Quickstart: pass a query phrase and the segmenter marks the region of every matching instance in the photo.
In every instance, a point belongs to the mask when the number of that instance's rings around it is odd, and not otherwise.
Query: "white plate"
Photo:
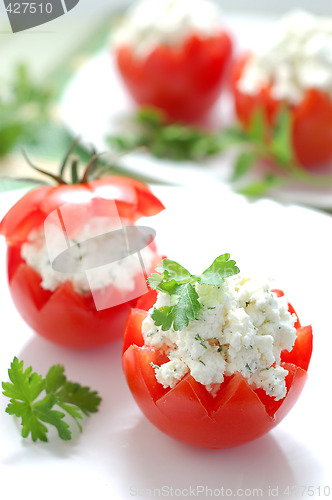
[[[332,349],[330,311],[331,307],[332,249],[331,218],[320,213],[295,206],[284,207],[274,202],[263,200],[252,204],[220,187],[210,191],[185,188],[154,188],[168,209],[145,222],[156,229],[158,245],[162,252],[184,264],[195,273],[201,271],[219,254],[229,251],[244,273],[277,276],[276,284],[286,290],[304,324],[313,323],[315,338],[314,351],[307,384],[299,400],[288,416],[269,434],[253,442],[231,450],[215,451],[191,448],[173,440],[152,426],[141,413],[128,390],[121,369],[120,359],[121,347],[120,342],[105,348],[81,352],[55,346],[34,334],[20,318],[11,301],[5,279],[5,243],[0,239],[0,297],[1,311],[0,380],[7,380],[7,370],[14,354],[39,372],[46,373],[48,367],[55,363],[64,363],[69,380],[78,381],[100,391],[103,401],[99,412],[85,422],[83,433],[69,442],[61,442],[51,431],[49,443],[33,443],[20,437],[20,427],[13,417],[4,413],[8,398],[0,397],[0,474],[2,491],[13,489],[14,498],[56,499],[62,498],[140,499],[190,496],[201,499],[211,497],[211,488],[215,497],[231,493],[235,499],[241,496],[270,498],[278,492],[278,498],[310,498],[314,489],[315,498],[327,496],[328,486],[332,488],[330,469],[330,362]],[[22,193],[0,196],[0,218]]]
[[[80,135],[83,140],[94,144],[100,152],[109,149],[104,137],[119,129],[119,124],[123,118],[134,112],[135,107],[120,79],[109,47],[83,64],[66,89],[60,107],[60,113],[65,123],[74,135]],[[125,156],[119,163],[132,174],[147,176],[156,182],[160,181],[175,185],[196,186],[218,182],[227,184],[232,172],[232,160],[229,155],[219,155],[200,164],[192,162],[173,162],[154,158],[147,154],[133,153]],[[236,50],[242,51],[259,46],[271,29],[276,18],[264,16],[225,15],[225,23],[231,31],[236,42]],[[332,189],[301,184],[294,182],[289,186],[273,190],[270,195],[275,199],[322,208],[332,208]],[[210,117],[211,124],[215,126],[233,122],[233,107],[231,97],[225,91],[222,97],[216,104]],[[332,176],[332,164],[329,170]]]

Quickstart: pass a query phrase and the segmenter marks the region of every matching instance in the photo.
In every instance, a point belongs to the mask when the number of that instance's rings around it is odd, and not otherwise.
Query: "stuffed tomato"
[[[138,297],[147,291],[143,272],[150,272],[160,260],[152,238],[134,252],[130,252],[124,245],[123,232],[132,227],[140,217],[154,215],[164,208],[162,204],[143,183],[123,177],[105,177],[89,181],[86,175],[83,183],[67,184],[60,177],[58,186],[42,186],[27,193],[12,207],[1,222],[0,233],[5,236],[7,244],[7,260],[9,287],[15,305],[22,317],[35,332],[55,343],[72,348],[89,348],[109,343],[121,337],[130,308],[135,306]]]
[[[180,0],[176,2],[172,0],[144,0],[128,12],[115,36],[114,49],[117,67],[127,90],[138,104],[156,107],[165,112],[166,117],[173,121],[177,120],[190,121],[200,119],[209,111],[220,95],[224,77],[232,51],[232,43],[229,35],[221,25],[219,11],[215,5],[204,0]]]
[[[162,431],[170,436],[193,446],[218,449],[233,447],[255,439],[266,433],[281,421],[297,400],[305,383],[312,350],[312,330],[310,326],[302,327],[296,314],[285,298],[283,292],[271,289],[268,283],[242,277],[227,254],[219,257],[201,276],[191,275],[178,264],[165,258],[159,267],[160,275],[155,274],[149,282],[155,289],[130,313],[125,330],[122,364],[128,385],[138,405],[147,418]]]
[[[291,117],[291,141],[295,158],[300,165],[310,168],[320,167],[332,160],[332,68],[331,64],[332,20],[328,18],[319,18],[300,11],[286,17],[279,28],[277,40],[270,44],[260,53],[249,53],[238,58],[233,65],[232,74],[232,85],[236,114],[245,127],[248,127],[256,112],[263,112],[266,118],[267,138],[281,110],[287,108]]]

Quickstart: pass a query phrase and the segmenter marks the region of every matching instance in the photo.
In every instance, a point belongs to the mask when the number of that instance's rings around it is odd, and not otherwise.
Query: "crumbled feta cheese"
[[[184,377],[188,371],[188,367],[184,362],[179,359],[172,359],[171,361],[154,369],[158,370],[158,374],[157,379],[159,380],[163,380],[163,385],[165,386],[174,387],[176,383]]]
[[[111,284],[118,289],[125,292],[129,292],[135,289],[135,277],[142,272],[141,263],[136,254],[128,255],[126,248],[122,248],[123,244],[123,239],[119,231],[113,231],[114,223],[110,217],[92,217],[73,238],[68,240],[68,244],[75,246],[77,242],[89,241],[88,250],[90,255],[85,255],[86,262],[95,262],[93,269],[89,269],[87,277],[86,272],[59,272],[53,269],[46,243],[44,230],[32,231],[29,236],[28,241],[22,245],[21,254],[26,263],[38,272],[42,279],[41,284],[42,288],[53,291],[64,282],[71,281],[76,291],[82,293],[90,291],[103,289]],[[148,246],[140,251],[146,270],[150,268],[155,254]],[[98,261],[103,262],[108,261],[103,257],[113,254],[120,255],[119,259],[110,266],[98,265]],[[82,259],[81,254],[77,251],[77,258]],[[69,259],[67,267],[69,271],[71,262]],[[72,258],[73,253],[67,257]],[[122,221],[125,226],[126,221]],[[94,236],[100,237],[95,239]]]
[[[144,0],[130,9],[116,33],[114,39],[114,46],[129,45],[136,55],[143,57],[150,53],[155,47],[161,44],[176,46],[182,44],[185,39],[194,32],[205,37],[210,37],[220,32],[220,11],[216,5],[206,0]]]
[[[259,92],[262,87],[272,83],[271,92],[273,97],[280,100],[284,99],[293,104],[297,104],[302,100],[305,90],[315,88],[327,93],[332,97],[332,17],[316,17],[305,12],[294,12],[283,19],[279,27],[277,39],[269,46],[265,45],[261,52],[253,55],[246,64],[238,84],[239,90],[244,93],[254,95]]]
[[[170,361],[155,369],[156,377],[159,383],[166,387],[173,387],[189,371],[194,379],[204,385],[213,393],[216,389],[216,384],[221,384],[225,377],[238,372],[246,378],[251,386],[262,389],[276,400],[282,399],[286,394],[285,378],[288,372],[280,366],[280,355],[282,350],[291,350],[295,342],[296,332],[294,325],[297,318],[289,313],[286,297],[279,297],[270,290],[270,284],[251,279],[246,279],[237,275],[226,279],[220,287],[196,284],[195,286],[202,306],[197,319],[189,322],[188,326],[179,331],[170,330],[164,331],[153,322],[152,315],[154,309],[170,305],[170,296],[162,292],[158,293],[157,301],[142,324],[142,330],[145,344],[165,351]]]

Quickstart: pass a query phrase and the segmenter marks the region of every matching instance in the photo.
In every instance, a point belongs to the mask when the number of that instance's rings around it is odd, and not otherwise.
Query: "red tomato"
[[[157,382],[151,363],[159,365],[168,361],[167,356],[159,351],[145,345],[141,332],[142,322],[148,313],[140,309],[133,309],[129,315],[125,331],[122,364],[129,387],[137,403],[147,418],[162,431],[174,438],[194,446],[219,449],[233,447],[255,439],[266,433],[279,423],[293,406],[301,392],[307,377],[307,370],[312,350],[312,330],[310,326],[298,328],[296,342],[291,352],[283,351],[281,357],[283,366],[289,372],[286,378],[287,394],[284,399],[276,401],[261,389],[252,389],[239,373],[226,377],[216,396],[212,397],[208,391],[189,374],[179,381],[173,389],[165,388]]]
[[[109,204],[107,200],[115,200],[119,216],[126,219],[126,224],[133,224],[139,217],[155,215],[164,208],[162,204],[145,185],[137,181],[121,177],[105,177],[85,184],[49,186],[35,189],[29,192],[11,208],[0,224],[0,233],[6,237],[8,247],[7,258],[8,277],[11,294],[16,307],[24,319],[36,332],[52,342],[69,347],[88,348],[106,344],[121,337],[130,308],[135,306],[137,299],[128,300],[123,296],[124,303],[105,309],[97,310],[91,292],[79,293],[74,289],[72,283],[67,281],[60,285],[52,292],[41,287],[41,276],[25,262],[21,255],[21,247],[26,242],[31,231],[43,229],[44,222],[47,216],[56,209],[65,205],[69,205],[71,218],[76,229],[82,226],[90,216],[109,216]],[[119,296],[122,292],[111,285],[105,289],[105,296]],[[150,246],[155,256],[149,273],[160,259],[153,242]],[[137,291],[138,277],[135,281]]]
[[[306,91],[302,100],[298,105],[287,105],[291,111],[293,120],[292,131],[292,139],[295,155],[299,163],[305,167],[315,167],[326,163],[332,160],[332,102],[327,94],[315,88]],[[250,55],[246,55],[236,61],[232,70],[232,86],[235,103],[235,107],[238,118],[247,127],[251,118],[257,109],[262,109],[265,111],[269,125],[273,125],[274,122],[281,105],[286,103],[274,99],[271,95],[271,85],[265,86],[255,95],[245,94],[238,89],[237,85],[246,64],[250,58]]]
[[[139,105],[148,105],[156,107],[164,111],[169,120],[180,120],[189,121],[201,118],[208,112],[219,96],[226,68],[232,52],[232,42],[227,33],[222,32],[218,35],[205,38],[194,35],[188,37],[182,46],[176,48],[163,45],[158,47],[145,58],[138,58],[128,46],[121,46],[116,51],[116,61],[123,80],[130,94]]]

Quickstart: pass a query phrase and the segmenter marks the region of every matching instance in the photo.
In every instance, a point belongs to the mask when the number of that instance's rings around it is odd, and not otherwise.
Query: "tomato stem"
[[[76,139],[74,139],[69,147],[67,152],[60,166],[59,176],[63,179],[63,175],[68,161],[71,154],[79,143],[81,139],[79,135]]]
[[[74,157],[72,158],[71,167],[71,172],[72,182],[73,184],[77,184],[79,182],[78,171],[79,159],[78,157]]]
[[[83,184],[88,182],[90,174],[96,169],[99,158],[103,153],[97,153],[95,147],[91,144],[91,157],[84,171],[82,179],[79,178],[79,157],[72,155],[73,152],[80,142],[80,137],[78,137],[72,141],[61,163],[58,175],[52,173],[38,167],[32,163],[24,149],[22,147],[21,150],[23,155],[28,164],[35,170],[53,179],[60,185],[66,185],[70,184],[64,180],[64,174],[69,161],[71,170],[71,184]]]
[[[27,154],[23,148],[21,148],[22,153],[25,159],[30,166],[35,170],[55,180],[58,184],[62,184],[63,185],[67,184],[61,177],[46,171],[36,166],[32,163],[27,155]]]
[[[89,178],[89,176],[92,171],[96,166],[100,156],[101,156],[106,153],[101,153],[97,154],[95,153],[90,159],[89,163],[87,165],[83,176],[80,183],[82,183],[83,184],[88,182]]]

